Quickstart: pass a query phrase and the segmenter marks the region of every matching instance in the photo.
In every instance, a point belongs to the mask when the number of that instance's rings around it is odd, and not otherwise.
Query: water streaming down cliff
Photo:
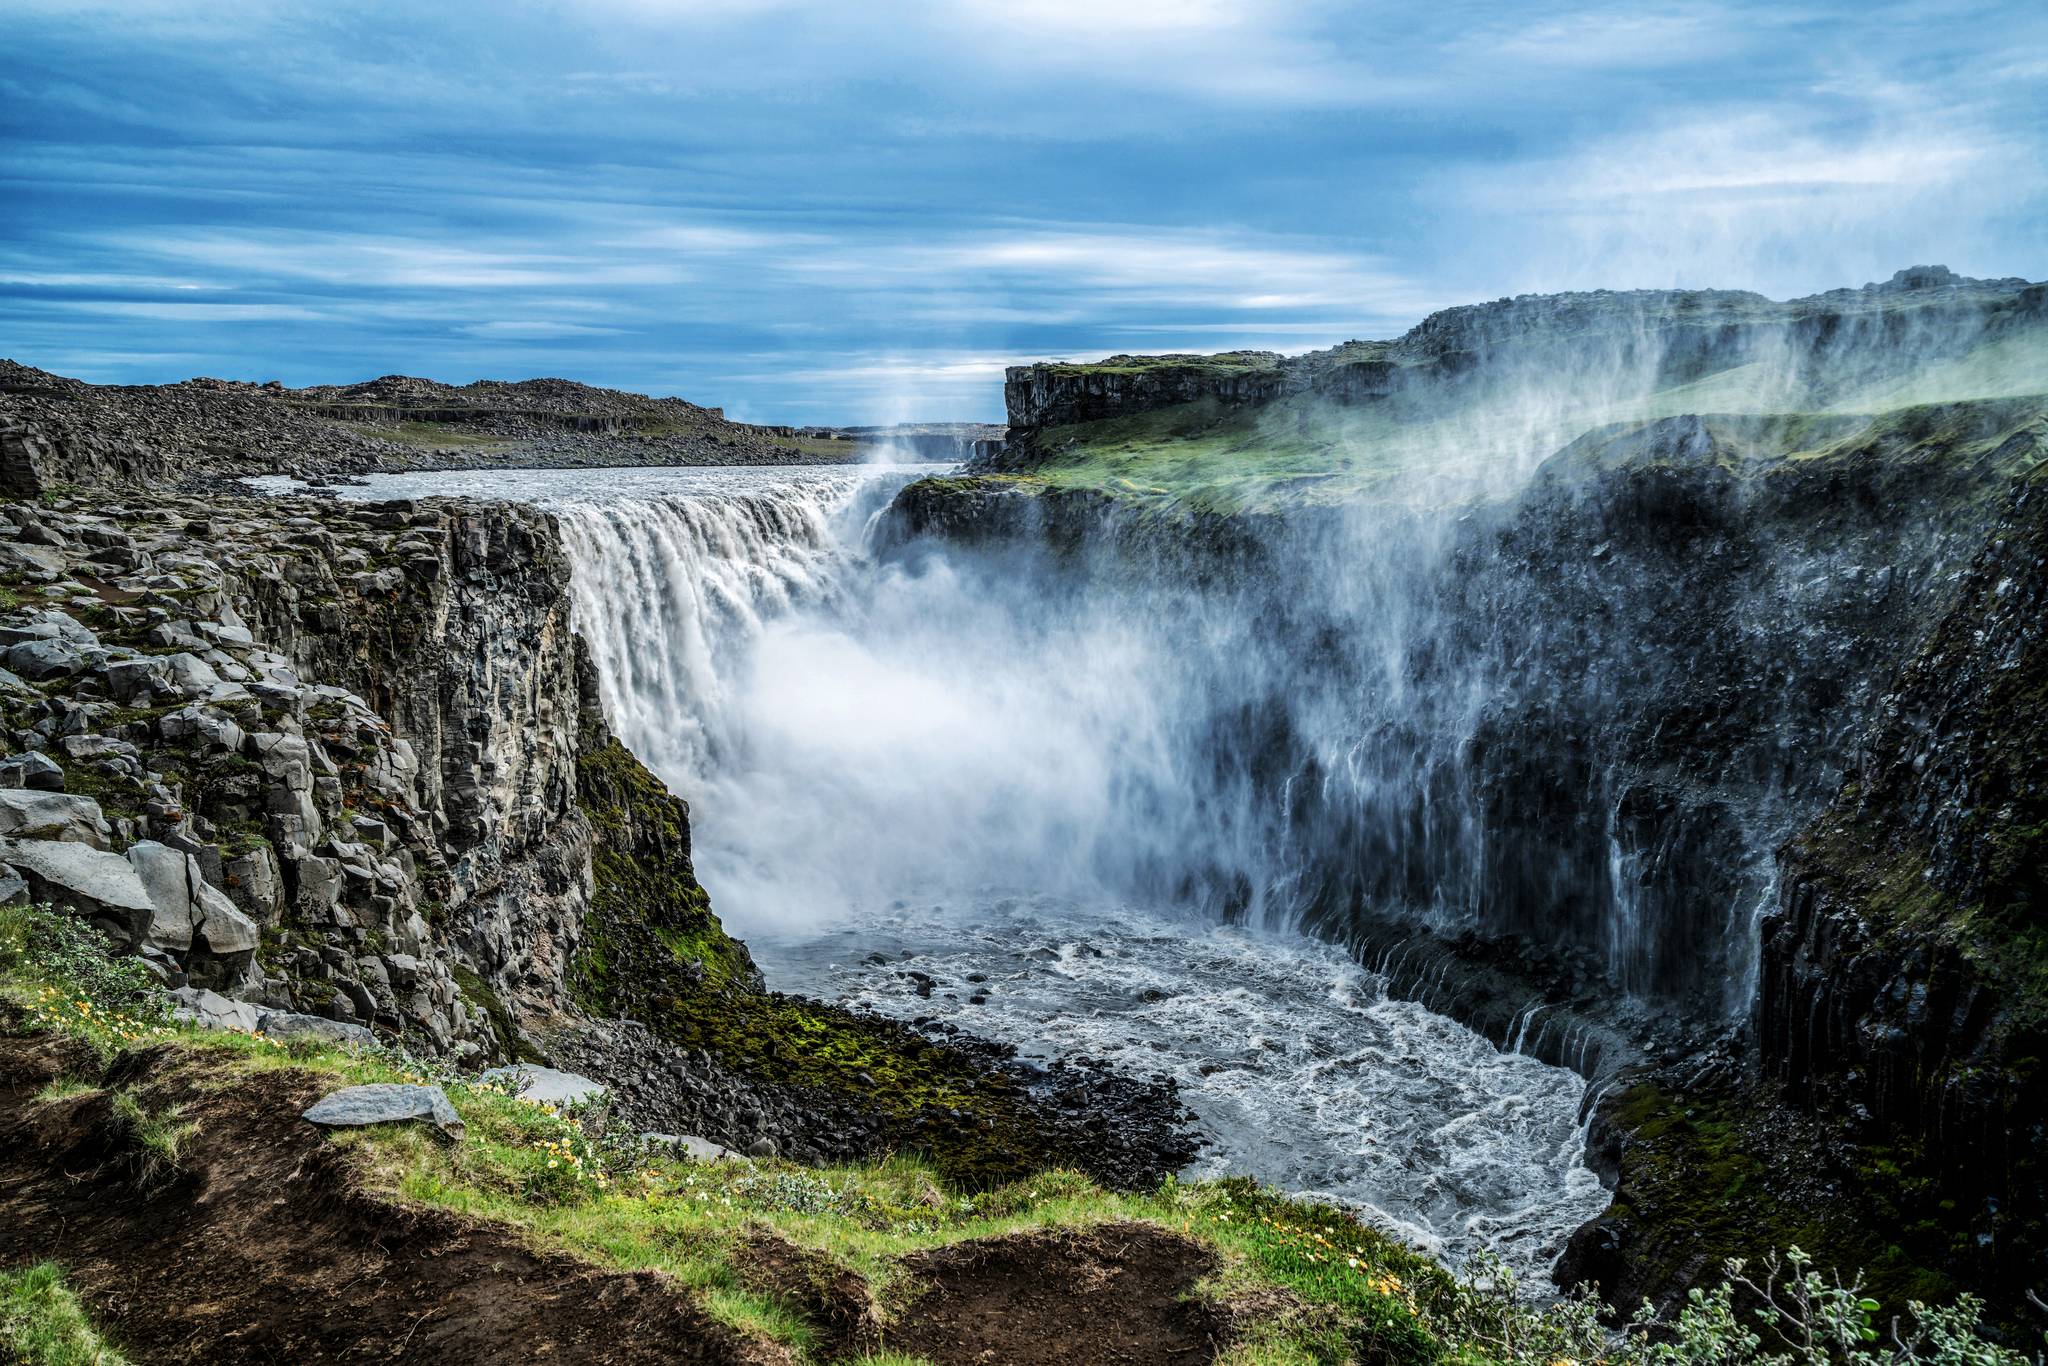
[[[1414,1002],[1388,999],[1378,978],[1340,950],[1300,938],[1277,910],[1289,896],[1210,895],[1226,866],[1283,885],[1285,846],[1260,847],[1288,819],[1285,802],[1270,811],[1251,726],[1295,647],[1271,629],[1262,578],[1154,593],[1141,579],[1064,575],[1032,554],[906,553],[877,518],[911,471],[647,472],[497,476],[491,491],[544,503],[558,514],[573,556],[575,607],[615,729],[692,805],[697,870],[729,926],[749,938],[773,985],[856,999],[893,1014],[938,1019],[1036,1051],[1087,1052],[1136,1071],[1173,1073],[1216,1143],[1198,1170],[1239,1171],[1369,1208],[1416,1240],[1458,1255],[1488,1244],[1535,1276],[1605,1197],[1581,1161],[1583,1081],[1568,1072],[1508,1052]],[[466,491],[460,475],[373,480],[373,495]],[[1389,614],[1402,599],[1393,573],[1356,610]],[[1352,765],[1362,772],[1374,759],[1352,739]]]
[[[1221,606],[1162,635],[1148,605],[1021,561],[887,554],[871,523],[903,478],[790,475],[737,482],[691,475],[687,493],[555,503],[576,555],[577,617],[598,661],[607,707],[627,741],[694,802],[697,866],[730,925],[750,939],[773,982],[955,1024],[1038,1051],[1087,1052],[1135,1070],[1172,1072],[1218,1144],[1200,1170],[1245,1172],[1368,1207],[1415,1239],[1457,1255],[1486,1243],[1540,1273],[1569,1231],[1605,1199],[1580,1160],[1579,1079],[1489,1043],[1415,1003],[1392,1000],[1345,954],[1280,932],[1229,928],[1202,899],[1173,899],[1203,828],[1243,841],[1242,821],[1212,810],[1217,784],[1191,782],[1187,766],[1214,721],[1197,715],[1215,663],[1245,646],[1243,603]],[[1197,662],[1174,654],[1190,627],[1208,636]],[[1240,688],[1265,670],[1247,659]]]

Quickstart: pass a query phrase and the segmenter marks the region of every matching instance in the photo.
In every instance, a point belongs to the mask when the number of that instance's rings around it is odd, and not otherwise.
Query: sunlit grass
[[[16,1270],[0,1272],[0,1353],[21,1366],[127,1366],[127,1359],[100,1335],[65,1282],[60,1266],[45,1262]]]

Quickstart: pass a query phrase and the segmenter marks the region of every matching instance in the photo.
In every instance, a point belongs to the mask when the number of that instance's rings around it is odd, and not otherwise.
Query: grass
[[[441,1083],[468,1128],[464,1142],[451,1146],[415,1126],[387,1126],[339,1133],[331,1140],[356,1152],[370,1181],[399,1199],[507,1224],[601,1266],[666,1272],[719,1319],[747,1333],[783,1344],[802,1360],[819,1360],[816,1332],[795,1304],[749,1281],[747,1240],[769,1233],[855,1273],[886,1314],[912,1292],[903,1257],[971,1239],[1136,1220],[1176,1230],[1217,1250],[1219,1270],[1197,1292],[1213,1298],[1273,1306],[1255,1321],[1264,1347],[1243,1361],[1343,1361],[1374,1343],[1373,1359],[1436,1360],[1435,1337],[1421,1317],[1455,1295],[1456,1283],[1429,1259],[1335,1209],[1287,1199],[1247,1181],[1167,1183],[1154,1192],[1108,1192],[1074,1171],[1047,1171],[985,1190],[956,1186],[936,1165],[911,1157],[815,1169],[777,1161],[700,1165],[641,1149],[637,1140],[395,1053],[338,1049],[305,1036],[287,1042],[166,1022],[139,1027],[134,985],[90,938],[51,928],[63,913],[7,907],[0,915],[0,993],[26,1010],[30,1027],[60,1030],[90,1040],[102,1059],[141,1044],[201,1050],[208,1089],[231,1088],[239,1075],[287,1067],[309,1069],[341,1085],[398,1081]],[[111,1100],[147,1170],[137,1174],[159,1186],[176,1173],[193,1130],[173,1111],[153,1112],[134,1094],[116,1089]],[[93,1077],[64,1078],[39,1098],[51,1100],[99,1090]],[[908,1359],[882,1355],[870,1365]]]
[[[11,907],[0,919],[0,993],[26,1011],[29,1028],[61,1030],[93,1041],[101,1055],[140,1043],[182,1046],[212,1092],[230,1091],[241,1076],[282,1068],[307,1069],[340,1085],[388,1081],[440,1083],[468,1128],[456,1145],[409,1124],[336,1132],[329,1140],[354,1154],[368,1183],[398,1200],[515,1227],[539,1247],[563,1250],[601,1267],[662,1272],[715,1318],[808,1364],[835,1360],[801,1306],[752,1277],[750,1246],[767,1236],[796,1246],[862,1286],[886,1328],[919,1291],[909,1254],[1005,1235],[1141,1221],[1209,1247],[1215,1268],[1192,1293],[1221,1307],[1234,1332],[1222,1360],[1234,1366],[1370,1363],[1380,1366],[1540,1366],[1598,1359],[1620,1366],[1764,1366],[1753,1346],[1728,1349],[1729,1319],[1699,1361],[1658,1358],[1640,1336],[1614,1340],[1601,1329],[1588,1301],[1530,1304],[1499,1264],[1481,1257],[1461,1277],[1340,1209],[1289,1197],[1245,1179],[1165,1183],[1149,1193],[1108,1192],[1074,1171],[1045,1171],[986,1190],[958,1187],[933,1165],[908,1157],[816,1169],[775,1161],[702,1165],[670,1158],[579,1113],[565,1113],[388,1050],[343,1050],[306,1036],[285,1041],[164,1023],[138,1037],[124,979],[105,965],[83,974],[107,995],[93,997],[79,979],[79,953],[46,958],[36,946],[65,940],[44,925],[62,913]],[[28,1361],[113,1361],[49,1266],[6,1279],[7,1329],[42,1353]],[[173,1170],[192,1131],[173,1113],[153,1113],[119,1090],[112,1097],[140,1149]],[[2017,1366],[2019,1358],[1978,1342],[1972,1366]],[[871,1366],[911,1366],[915,1359],[885,1352],[854,1358]],[[92,1089],[91,1077],[60,1083],[65,1096]],[[1687,1312],[1725,1314],[1709,1296]],[[1957,1309],[1974,1333],[1975,1306]]]
[[[129,1090],[116,1090],[111,1099],[116,1122],[124,1134],[136,1186],[146,1192],[158,1191],[170,1186],[183,1171],[181,1159],[186,1141],[198,1131],[195,1124],[180,1122],[180,1111],[175,1107],[159,1111],[149,1109]]]
[[[423,448],[468,447],[490,448],[511,445],[511,438],[489,433],[477,432],[456,424],[411,420],[388,424],[341,420],[338,424],[361,435]]]
[[[5,1349],[9,1360],[25,1366],[127,1366],[127,1359],[97,1332],[72,1291],[66,1286],[60,1266],[45,1262],[17,1270],[0,1272],[0,1349]]]

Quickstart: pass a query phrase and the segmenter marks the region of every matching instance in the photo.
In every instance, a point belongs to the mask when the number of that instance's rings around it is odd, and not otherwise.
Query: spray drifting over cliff
[[[616,727],[694,806],[695,865],[730,926],[747,936],[775,985],[844,997],[909,1017],[935,1016],[1027,1049],[1102,1057],[1132,1071],[1168,1070],[1217,1142],[1198,1171],[1243,1172],[1364,1207],[1409,1238],[1456,1258],[1487,1245],[1535,1277],[1605,1197],[1581,1159],[1583,1083],[1568,1073],[1507,1052],[1417,1004],[1388,999],[1376,978],[1335,949],[1233,929],[1166,892],[1193,887],[1187,846],[1209,828],[1247,858],[1253,852],[1240,814],[1212,810],[1223,785],[1194,782],[1189,755],[1217,737],[1202,700],[1220,659],[1245,652],[1249,606],[1236,601],[1198,619],[1120,593],[1011,556],[894,556],[881,510],[910,475],[769,474],[667,476],[686,487],[642,496],[554,501],[574,552],[576,607]],[[1248,663],[1232,690],[1268,683],[1265,666]],[[1232,800],[1257,801],[1249,776]]]

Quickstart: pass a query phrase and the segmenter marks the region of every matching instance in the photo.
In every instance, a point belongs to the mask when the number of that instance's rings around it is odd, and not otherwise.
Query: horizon
[[[853,16],[810,0],[579,0],[536,14],[238,1],[194,15],[161,0],[0,0],[17,54],[0,102],[0,354],[100,384],[210,377],[302,386],[408,373],[453,383],[552,375],[724,409],[733,419],[781,426],[1002,421],[1002,369],[1036,360],[1251,349],[1297,354],[1354,338],[1391,338],[1440,307],[1600,287],[1749,289],[1778,300],[1884,280],[1903,266],[1941,263],[1968,277],[2048,277],[2048,159],[2037,96],[2048,65],[2048,15],[2014,4],[1540,6],[1372,16],[1323,0],[1260,4],[894,3]]]
[[[674,398],[715,410],[721,405],[685,394],[632,390],[563,372],[520,375],[479,375],[460,379],[393,371],[351,378],[331,377],[285,387],[298,392],[310,388],[345,388],[386,379],[414,379],[456,388],[489,383],[513,385],[528,383],[565,382],[657,399]],[[994,419],[933,416],[907,418],[885,423],[836,422],[825,420],[790,422],[761,421],[756,425],[851,429],[960,425],[1005,426],[1007,415],[999,409]],[[1040,357],[1005,364],[1021,367],[1037,364],[1089,364],[1124,354],[1152,358],[1168,358],[1178,355],[1202,356],[1224,354],[1220,351],[1198,352],[1137,351],[1124,353],[1089,353]],[[163,386],[189,382],[216,381],[263,385],[270,381],[251,376],[195,374],[153,379],[90,381],[116,386]],[[1771,302],[1789,302],[1834,291],[1872,288],[1913,270],[1946,269],[1942,262],[1924,262],[1901,268],[1891,276],[1854,285],[1823,286]],[[1389,341],[1410,332],[1435,311],[1420,318],[1390,337],[1350,337],[1329,346],[1293,348],[1237,348],[1269,352],[1289,359],[1348,343]],[[1632,291],[1598,289],[1544,294],[1531,293],[1455,302],[1442,306],[1445,310],[1527,298],[1564,297],[1574,294],[1624,293]],[[2022,279],[2027,277],[1990,275],[1973,278],[1962,272],[1952,272],[1961,278],[1983,280]],[[56,373],[15,356],[0,356],[0,360]],[[999,371],[993,382],[999,400],[1005,375]],[[59,377],[81,379],[86,377],[65,375]],[[1669,290],[1682,293],[1686,287]]]

